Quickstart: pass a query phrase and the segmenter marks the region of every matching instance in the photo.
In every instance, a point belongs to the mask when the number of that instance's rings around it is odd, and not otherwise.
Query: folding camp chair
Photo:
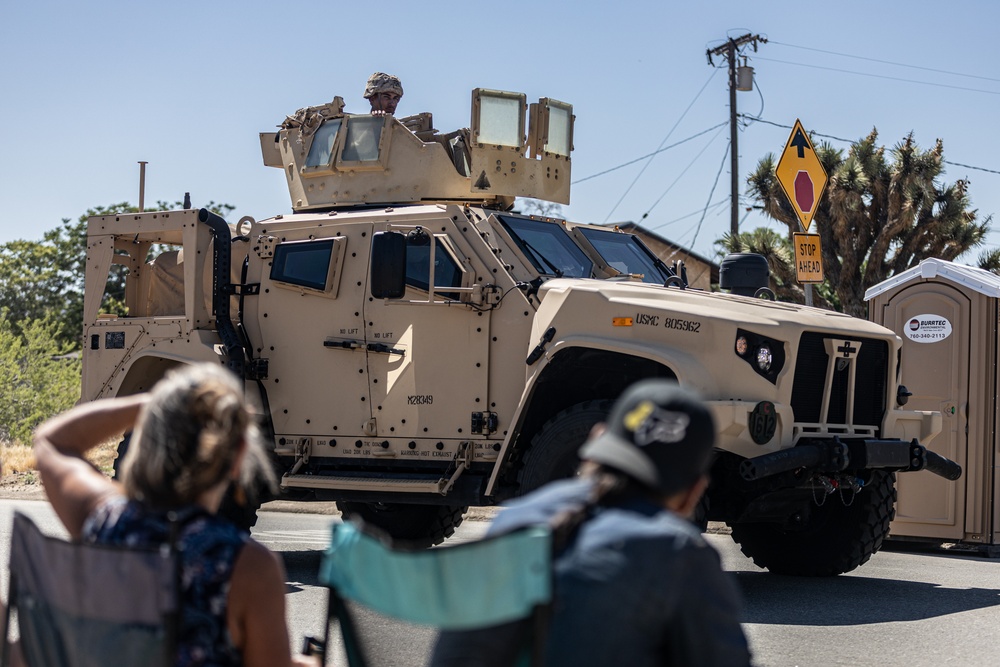
[[[178,571],[176,555],[168,545],[160,550],[143,550],[82,544],[44,535],[28,517],[18,512],[14,515],[11,540],[9,589],[6,628],[15,611],[22,653],[29,667],[96,667],[113,664],[129,667],[169,666],[174,664],[178,622]],[[9,641],[4,641],[0,665],[7,667],[10,657]]]
[[[547,526],[528,527],[503,535],[460,544],[419,551],[400,551],[351,522],[333,525],[331,544],[323,556],[319,579],[329,590],[329,607],[324,639],[324,665],[330,645],[330,628],[334,620],[338,621],[348,663],[352,667],[371,667],[373,663],[362,625],[372,612],[399,621],[446,630],[472,630],[525,620],[529,630],[523,657],[532,665],[540,665],[545,638],[545,630],[552,593],[551,536]]]

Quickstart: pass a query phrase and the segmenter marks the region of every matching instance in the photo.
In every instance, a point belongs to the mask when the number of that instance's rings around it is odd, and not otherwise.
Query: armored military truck
[[[612,228],[516,212],[516,197],[569,203],[574,117],[571,105],[546,97],[527,105],[525,95],[477,88],[472,95],[470,127],[446,133],[435,130],[431,114],[400,118],[345,113],[342,100],[300,110],[260,137],[264,164],[285,173],[293,212],[231,224],[206,210],[177,210],[92,217],[88,229],[83,398],[87,400],[148,390],[170,368],[199,361],[224,364],[245,381],[246,390],[271,438],[283,496],[336,501],[344,514],[375,523],[397,539],[430,546],[452,534],[469,505],[491,505],[573,473],[579,444],[627,385],[642,378],[670,378],[701,393],[719,425],[717,451],[700,519],[726,522],[745,553],[774,572],[829,576],[856,568],[879,549],[894,513],[894,474],[925,469],[953,480],[962,470],[925,447],[942,426],[940,414],[903,410],[908,393],[899,378],[900,341],[890,330],[842,314],[759,298],[767,289],[739,257],[723,266],[725,293],[690,288],[682,264],[660,260],[634,235]],[[99,312],[112,263],[127,268],[125,315]]]

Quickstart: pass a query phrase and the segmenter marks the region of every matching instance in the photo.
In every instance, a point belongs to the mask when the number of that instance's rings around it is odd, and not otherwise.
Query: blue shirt
[[[177,547],[180,555],[181,621],[176,667],[239,667],[243,661],[230,636],[227,621],[228,595],[233,568],[237,557],[250,537],[231,523],[198,507],[190,506],[177,511],[180,528]],[[154,547],[169,543],[171,525],[166,513],[149,509],[137,502],[116,497],[100,505],[88,518],[83,528],[83,542],[138,547]]]
[[[734,583],[721,567],[720,558],[692,523],[652,503],[638,498],[613,507],[595,507],[593,515],[583,523],[572,542],[554,559],[555,595],[548,633],[546,666],[627,665],[637,667],[660,665],[750,665],[749,649],[739,621],[742,603]],[[495,629],[442,633],[430,664],[438,667],[448,665],[487,666],[512,664],[523,624],[512,624]],[[588,479],[572,479],[552,483],[512,503],[493,522],[488,534],[499,534],[527,525],[551,523],[557,515],[585,504],[592,488]]]

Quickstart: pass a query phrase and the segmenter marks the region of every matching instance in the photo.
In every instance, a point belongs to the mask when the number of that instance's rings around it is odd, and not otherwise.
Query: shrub
[[[35,428],[43,421],[71,407],[79,400],[81,365],[79,353],[70,353],[66,347],[58,342],[58,326],[49,319],[18,322],[19,332],[12,326],[7,310],[0,313],[0,442],[28,444]]]

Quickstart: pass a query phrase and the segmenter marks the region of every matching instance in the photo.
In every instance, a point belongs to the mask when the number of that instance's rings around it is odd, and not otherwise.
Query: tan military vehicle
[[[451,534],[469,505],[491,505],[573,472],[578,446],[624,388],[643,377],[673,378],[707,399],[718,423],[718,452],[701,520],[726,521],[746,554],[774,572],[822,575],[846,572],[866,561],[880,546],[893,516],[895,472],[926,469],[954,479],[961,468],[923,447],[940,429],[940,414],[902,410],[908,392],[898,382],[900,340],[888,329],[837,313],[755,298],[767,281],[756,256],[728,258],[721,269],[727,294],[688,289],[682,265],[666,266],[634,236],[609,228],[521,214],[512,207],[517,196],[568,204],[574,117],[570,105],[544,98],[527,106],[524,95],[479,89],[473,92],[470,128],[444,134],[433,129],[430,113],[408,118],[345,114],[342,101],[303,109],[260,138],[264,162],[286,174],[294,213],[230,225],[205,209],[94,217],[89,221],[83,395],[86,400],[147,390],[169,368],[201,360],[224,364],[243,379],[272,440],[285,496],[336,500],[345,514],[360,516],[400,539],[433,545]],[[126,317],[99,313],[104,285],[113,262],[127,267]]]

